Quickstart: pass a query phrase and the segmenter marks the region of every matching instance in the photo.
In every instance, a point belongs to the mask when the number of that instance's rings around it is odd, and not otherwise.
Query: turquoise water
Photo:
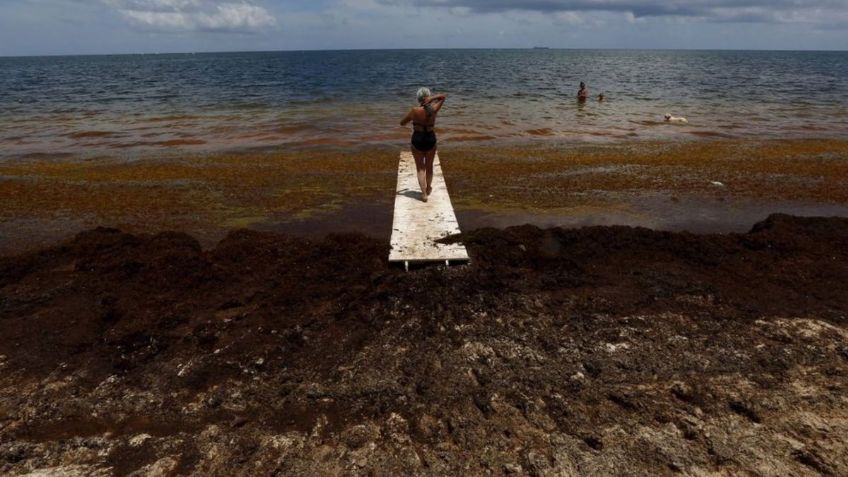
[[[554,140],[596,142],[723,137],[840,137],[848,130],[848,52],[533,50],[387,50],[379,51],[341,51],[0,58],[0,157],[47,153],[114,154],[182,149],[193,151],[317,146],[406,146],[409,131],[398,126],[399,119],[414,102],[414,93],[420,85],[451,94],[439,122],[442,145],[493,141]],[[581,106],[574,99],[579,81],[586,81],[593,98]],[[666,112],[689,118],[688,125],[665,124],[661,117]],[[607,100],[600,104],[594,97],[603,91]]]

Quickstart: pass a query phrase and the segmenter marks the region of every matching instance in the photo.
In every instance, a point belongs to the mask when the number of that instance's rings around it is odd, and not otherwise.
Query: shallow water
[[[455,210],[461,230],[469,231],[485,227],[502,228],[529,224],[544,228],[555,227],[574,228],[578,227],[623,225],[675,232],[686,231],[694,233],[746,233],[756,223],[775,213],[799,216],[848,216],[848,204],[824,204],[805,201],[769,201],[746,199],[723,200],[719,198],[690,197],[681,199],[648,193],[632,197],[615,207],[588,207],[545,212],[501,212],[462,208]],[[255,229],[313,238],[319,238],[331,233],[360,233],[378,238],[385,238],[391,235],[392,211],[389,200],[353,202],[337,210],[300,220],[267,222],[253,225]]]
[[[232,149],[323,146],[405,146],[409,130],[396,125],[413,101],[416,88],[423,85],[452,94],[439,121],[442,144],[526,140],[561,140],[591,142],[729,137],[836,137],[848,129],[848,52],[536,50],[387,50],[303,52],[0,58],[0,157],[55,153],[128,154],[177,148],[193,151]],[[580,80],[587,82],[594,98],[582,105],[573,100]],[[673,125],[662,122],[664,112],[689,118],[689,125]],[[594,97],[602,91],[607,99],[601,104]]]

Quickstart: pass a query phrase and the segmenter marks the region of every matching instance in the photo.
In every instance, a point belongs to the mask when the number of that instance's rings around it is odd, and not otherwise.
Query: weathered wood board
[[[427,262],[469,262],[469,257],[463,244],[442,244],[435,241],[447,236],[460,233],[459,227],[444,180],[438,156],[435,157],[432,193],[425,204],[421,199],[420,188],[418,184],[414,160],[410,152],[402,152],[400,156],[391,241],[390,262],[418,263]]]

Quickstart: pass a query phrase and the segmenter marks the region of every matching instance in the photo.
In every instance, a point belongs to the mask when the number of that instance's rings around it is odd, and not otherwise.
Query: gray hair
[[[431,96],[431,92],[429,88],[423,87],[422,87],[418,89],[417,94],[417,99],[419,103],[422,103],[423,99],[427,97]]]

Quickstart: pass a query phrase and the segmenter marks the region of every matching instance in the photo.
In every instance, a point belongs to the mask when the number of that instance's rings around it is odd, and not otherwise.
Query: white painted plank
[[[447,236],[460,233],[458,224],[445,183],[437,153],[434,163],[434,175],[432,183],[432,193],[425,204],[421,199],[421,192],[418,184],[414,160],[410,152],[402,152],[400,157],[389,261],[394,262],[463,261],[470,260],[463,244],[440,244],[435,241]]]

